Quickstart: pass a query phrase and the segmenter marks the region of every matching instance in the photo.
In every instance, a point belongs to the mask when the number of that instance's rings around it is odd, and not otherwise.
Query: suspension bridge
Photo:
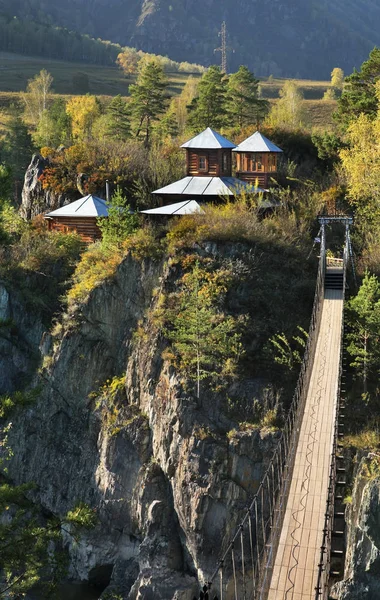
[[[343,332],[343,314],[348,259],[352,257],[350,237],[351,217],[320,217],[321,248],[314,302],[307,344],[293,400],[277,447],[255,495],[231,541],[221,557],[216,569],[200,594],[200,598],[222,600],[328,600],[331,578],[340,574],[333,567],[335,557],[343,558],[344,551],[341,538],[336,545],[336,537],[342,534],[343,509],[336,492],[339,488],[339,456],[338,452],[342,410],[341,387]],[[332,259],[326,256],[326,226],[337,222],[345,224],[345,244],[342,258]]]

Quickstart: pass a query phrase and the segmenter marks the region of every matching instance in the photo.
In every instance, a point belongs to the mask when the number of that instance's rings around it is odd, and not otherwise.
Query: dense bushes
[[[20,218],[15,210],[8,206],[0,213],[0,228],[3,232],[5,242],[0,248],[0,278],[16,289],[21,294],[27,305],[42,315],[44,319],[49,320],[54,313],[59,308],[61,295],[65,289],[66,283],[71,274],[82,249],[82,243],[80,238],[76,233],[66,234],[47,231],[45,223],[38,219],[31,223],[27,223]]]

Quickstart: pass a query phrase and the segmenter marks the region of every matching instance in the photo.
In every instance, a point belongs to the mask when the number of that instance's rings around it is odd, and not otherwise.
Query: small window
[[[254,170],[261,171],[263,170],[262,158],[262,156],[261,154],[257,154],[256,157],[256,169]]]
[[[228,155],[225,151],[222,155],[222,171],[224,172],[228,172]]]
[[[275,172],[277,169],[277,159],[276,155],[272,154],[273,155],[269,155],[269,169],[270,171]]]
[[[198,170],[201,171],[208,171],[208,165],[207,156],[199,156],[198,159]]]

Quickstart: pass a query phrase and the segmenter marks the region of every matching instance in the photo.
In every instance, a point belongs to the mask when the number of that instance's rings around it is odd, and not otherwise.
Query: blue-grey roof
[[[208,127],[201,133],[185,143],[181,146],[182,148],[205,149],[232,149],[237,146],[231,142],[220,134]]]
[[[144,214],[159,215],[178,215],[199,214],[203,214],[204,212],[198,203],[194,200],[187,200],[183,201],[157,208],[142,211],[140,212]]]
[[[162,195],[183,195],[196,197],[197,196],[238,196],[241,190],[248,191],[261,192],[266,191],[259,188],[253,188],[253,186],[242,180],[232,177],[195,177],[187,176],[180,180],[162,188],[154,191],[153,194]]]
[[[54,217],[58,216],[75,217],[93,217],[108,216],[108,210],[106,201],[100,198],[90,194],[80,199],[62,207],[46,214],[45,217]]]
[[[282,153],[283,151],[257,130],[253,135],[246,139],[233,150],[235,152],[267,152]]]

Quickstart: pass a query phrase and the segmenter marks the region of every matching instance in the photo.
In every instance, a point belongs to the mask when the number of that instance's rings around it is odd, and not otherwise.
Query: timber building
[[[77,232],[85,243],[92,242],[101,238],[101,232],[97,224],[98,217],[108,217],[108,210],[106,201],[93,195],[88,195],[80,199],[44,215],[48,222],[48,229],[67,233],[70,232]]]
[[[153,194],[161,198],[164,205],[176,201],[191,199],[202,201],[218,201],[222,197],[234,197],[239,195],[242,190],[252,191],[252,185],[244,181],[232,176],[232,150],[237,146],[210,128],[208,128],[181,146],[186,150],[186,177],[153,192]],[[255,191],[264,191],[257,188]]]
[[[260,187],[269,188],[271,178],[277,173],[278,159],[278,155],[283,151],[258,131],[256,132],[232,150],[236,155],[236,174],[238,178],[246,182],[253,184],[257,182]]]

